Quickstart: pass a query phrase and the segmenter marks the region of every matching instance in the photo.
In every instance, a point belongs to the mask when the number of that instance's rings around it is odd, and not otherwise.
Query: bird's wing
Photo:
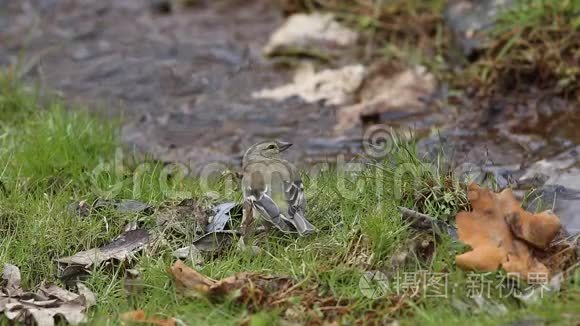
[[[300,179],[297,179],[292,182],[285,182],[285,188],[284,190],[288,207],[287,217],[285,214],[280,215],[283,219],[292,224],[301,235],[314,232],[317,229],[305,218],[306,199],[304,193],[303,185]]]
[[[245,177],[242,181],[245,199],[250,201],[255,210],[258,212],[263,219],[282,231],[290,233],[292,230],[290,226],[283,220],[281,218],[280,208],[268,194],[268,187],[264,184],[263,180],[259,174],[249,174],[248,178]]]
[[[261,196],[253,201],[253,205],[255,209],[259,212],[264,219],[272,224],[282,231],[288,233],[292,233],[292,230],[286,222],[284,221],[283,216],[280,212],[278,205],[264,192]]]

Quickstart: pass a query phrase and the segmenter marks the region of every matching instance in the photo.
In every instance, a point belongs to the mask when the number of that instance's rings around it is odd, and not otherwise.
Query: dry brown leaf
[[[19,268],[17,266],[10,264],[5,264],[2,275],[3,288],[3,292],[7,294],[8,296],[12,295],[16,295],[21,292],[20,286],[21,280],[21,276]]]
[[[88,308],[92,306],[96,305],[97,301],[96,296],[90,289],[83,284],[84,283],[77,282],[77,290],[81,299],[82,299],[84,305]]]
[[[112,242],[102,247],[79,252],[73,256],[58,258],[57,262],[62,264],[71,265],[81,265],[86,267],[99,264],[105,261],[113,259],[120,261],[124,261],[131,258],[133,254],[151,242],[151,238],[148,231],[143,229],[136,229],[125,232]]]
[[[129,228],[110,243],[101,247],[87,250],[79,252],[72,256],[64,257],[57,259],[59,270],[59,278],[68,284],[71,280],[76,281],[80,275],[88,273],[88,269],[92,266],[98,266],[105,263],[114,261],[119,262],[132,261],[137,253],[145,248],[149,245],[154,242],[154,237],[152,237],[146,229],[130,229],[132,223],[129,223]]]
[[[55,324],[55,317],[59,317],[74,325],[82,323],[86,321],[86,311],[90,306],[95,304],[95,295],[83,284],[77,283],[79,294],[68,291],[53,284],[43,284],[36,293],[23,291],[20,287],[20,272],[17,266],[7,264],[4,269],[3,273],[3,277],[6,282],[0,289],[0,313],[4,313],[7,319],[14,322],[30,324],[33,323],[40,326],[50,326]]]
[[[64,301],[72,301],[78,298],[79,295],[59,287],[54,284],[49,283],[41,286],[38,291],[47,297],[53,297],[59,300]]]
[[[134,310],[136,311],[131,311],[121,314],[120,318],[123,323],[127,323],[131,324],[135,323],[140,324],[146,324],[162,326],[173,326],[176,324],[174,318],[166,319],[161,319],[154,317],[147,317],[145,312],[142,310]]]
[[[456,261],[459,267],[465,269],[483,271],[496,271],[501,267],[508,272],[519,273],[522,278],[527,279],[530,273],[544,273],[549,274],[548,268],[535,256],[533,247],[543,249],[551,242],[560,230],[559,218],[548,211],[535,214],[523,210],[510,189],[506,189],[499,193],[494,193],[487,189],[483,189],[473,183],[469,187],[468,197],[473,209],[472,212],[460,212],[456,217],[459,239],[473,248],[473,250],[457,256]]]
[[[216,283],[215,281],[198,272],[184,264],[182,261],[178,260],[174,264],[169,270],[175,281],[177,289],[184,294],[192,296],[206,295],[209,291],[210,287]]]
[[[251,273],[239,273],[233,276],[228,277],[218,281],[213,280],[189,267],[179,260],[170,268],[170,272],[173,276],[175,280],[177,289],[184,294],[196,297],[201,296],[205,296],[211,299],[219,299],[231,294],[237,290],[241,290],[241,297],[242,301],[252,301],[255,303],[262,303],[264,296],[258,292],[273,292],[282,288],[288,288],[292,283],[291,279],[284,277],[279,277],[267,276]],[[253,298],[247,300],[246,295]]]
[[[301,297],[301,307],[305,309],[304,318],[310,318],[309,323],[314,318],[320,321],[325,320],[332,320],[341,315],[348,313],[350,309],[345,301],[332,297],[322,297],[317,288],[307,288],[289,277],[264,275],[243,272],[217,281],[211,279],[187,266],[182,261],[178,261],[169,269],[175,280],[177,289],[184,294],[197,297],[203,296],[211,300],[218,300],[228,297],[245,306],[251,311],[257,311],[265,309],[277,309],[282,312],[296,305],[292,301],[293,297]],[[324,316],[320,317],[314,313],[314,309],[322,311]]]
[[[555,215],[548,211],[542,212],[537,214],[533,214],[525,211],[518,206],[518,207],[521,212],[516,212],[510,215],[506,216],[506,221],[510,227],[510,229],[515,236],[523,240],[537,248],[542,249],[546,248],[559,232],[561,226],[559,218]]]

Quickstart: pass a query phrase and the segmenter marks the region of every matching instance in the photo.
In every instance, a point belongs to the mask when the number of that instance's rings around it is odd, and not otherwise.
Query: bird
[[[313,233],[317,230],[305,217],[306,201],[303,184],[296,168],[289,162],[281,158],[280,154],[293,145],[287,142],[279,141],[262,141],[251,146],[245,153],[242,160],[242,184],[244,199],[244,215],[242,221],[242,234],[249,232],[250,225],[255,221],[262,221],[266,229],[273,226],[286,233],[297,233],[304,236]]]

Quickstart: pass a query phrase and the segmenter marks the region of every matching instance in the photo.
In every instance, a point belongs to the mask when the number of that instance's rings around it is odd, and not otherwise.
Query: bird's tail
[[[306,235],[314,233],[317,229],[301,214],[297,213],[295,213],[292,218],[288,218],[283,214],[280,215],[283,219],[294,227],[300,235]]]

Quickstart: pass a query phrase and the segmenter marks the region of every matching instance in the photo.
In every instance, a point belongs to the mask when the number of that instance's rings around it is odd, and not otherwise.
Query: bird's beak
[[[293,145],[292,144],[292,143],[287,142],[277,141],[277,144],[280,152],[284,151]]]

